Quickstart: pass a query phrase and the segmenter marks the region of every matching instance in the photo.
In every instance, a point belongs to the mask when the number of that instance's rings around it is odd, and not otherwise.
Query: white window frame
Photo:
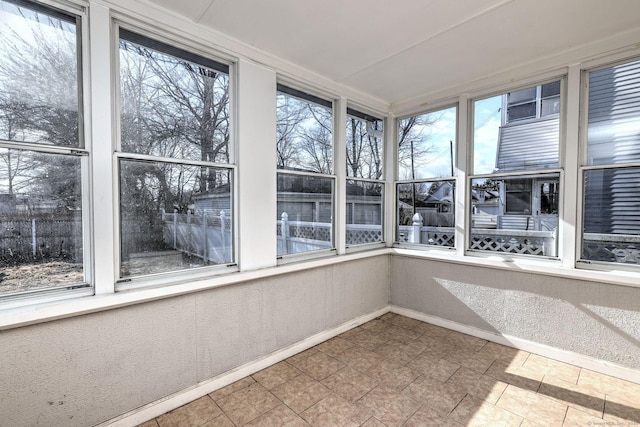
[[[589,166],[588,159],[588,141],[589,77],[590,73],[630,63],[640,61],[640,56],[629,56],[624,54],[607,57],[592,61],[583,65],[580,76],[581,89],[580,96],[580,113],[579,124],[580,128],[577,173],[578,188],[577,203],[577,216],[575,242],[575,268],[579,271],[597,271],[605,273],[613,273],[625,275],[632,274],[631,278],[640,272],[640,264],[630,264],[591,260],[582,258],[584,238],[585,212],[585,176],[590,171],[618,169],[640,168],[640,162],[595,164]]]
[[[1,141],[0,145],[4,148],[20,149],[49,154],[60,154],[68,156],[77,156],[81,158],[82,224],[83,278],[82,282],[17,293],[13,293],[0,296],[0,310],[47,302],[51,302],[84,296],[94,295],[95,290],[94,253],[92,196],[92,174],[91,165],[94,157],[92,148],[91,127],[87,120],[91,112],[89,49],[90,40],[89,33],[89,20],[88,7],[83,3],[74,3],[51,0],[30,1],[36,8],[39,4],[45,7],[76,18],[77,39],[79,43],[76,59],[78,66],[78,139],[79,143],[78,147],[51,146],[42,144],[12,141]]]
[[[345,181],[351,181],[367,183],[381,184],[382,191],[380,196],[381,200],[381,229],[382,235],[380,241],[370,242],[355,244],[348,244],[346,236],[347,230],[347,220],[348,214],[345,212],[344,218],[345,248],[346,253],[373,249],[385,246],[387,232],[385,224],[386,222],[386,188],[388,184],[386,180],[387,160],[386,155],[387,149],[386,128],[387,122],[383,119],[378,117],[381,115],[376,113],[371,113],[368,109],[358,106],[347,104],[346,111],[346,118],[347,122],[350,116],[362,120],[376,119],[382,122],[382,153],[380,154],[382,163],[381,175],[378,179],[360,178],[350,176],[347,170],[346,157],[346,131],[347,123],[342,131],[345,132],[345,145],[344,149],[345,155]],[[347,199],[348,195],[345,193],[345,210],[348,210]],[[344,188],[346,193],[347,189],[346,182]],[[358,115],[366,116],[368,118],[359,117]]]
[[[221,58],[216,57],[199,46],[162,35],[157,31],[121,18],[113,18],[112,60],[114,84],[114,109],[113,118],[115,125],[113,164],[113,207],[114,273],[115,290],[119,291],[149,286],[167,286],[187,279],[192,280],[238,271],[238,255],[237,232],[238,228],[237,219],[237,167],[235,163],[234,118],[234,99],[233,82],[235,75],[232,64]],[[229,163],[221,163],[175,158],[167,158],[121,151],[121,135],[120,118],[121,106],[119,90],[120,78],[119,44],[121,27],[125,30],[162,43],[185,53],[203,57],[228,66],[229,90],[229,112],[230,116],[228,149]],[[233,261],[229,263],[205,266],[130,277],[120,277],[121,262],[120,255],[121,241],[120,237],[121,227],[119,210],[120,194],[120,164],[122,160],[138,160],[180,164],[188,166],[204,166],[216,169],[225,169],[229,172],[231,187],[231,213],[232,227],[231,238]]]
[[[446,253],[455,253],[460,245],[460,234],[456,230],[458,223],[461,214],[456,207],[458,204],[460,187],[459,182],[460,171],[458,167],[461,141],[460,136],[460,119],[461,105],[458,100],[452,101],[448,100],[443,102],[437,103],[432,108],[402,115],[397,118],[393,130],[395,136],[393,149],[394,155],[394,180],[392,184],[393,202],[394,213],[393,216],[393,247],[421,250]],[[456,140],[452,148],[452,161],[453,175],[445,177],[419,178],[403,180],[399,180],[399,122],[407,118],[429,114],[454,108],[456,113],[455,135]],[[445,182],[451,182],[454,187],[454,196],[453,201],[454,217],[453,226],[454,246],[443,246],[426,243],[415,243],[399,240],[399,225],[398,186],[404,184],[418,184],[429,182],[427,183]]]
[[[285,175],[305,177],[305,176],[332,180],[332,194],[331,198],[332,208],[332,220],[330,229],[331,239],[331,248],[283,254],[276,255],[276,265],[282,265],[303,260],[311,260],[317,258],[338,255],[341,237],[337,234],[343,230],[339,225],[338,213],[340,209],[337,204],[342,194],[340,187],[339,170],[338,161],[340,156],[337,152],[341,144],[337,143],[338,138],[337,133],[342,111],[342,100],[328,94],[322,93],[305,85],[279,78],[277,84],[276,97],[281,94],[298,99],[305,102],[312,103],[331,109],[332,125],[332,166],[330,174],[315,172],[305,172],[276,167],[276,180],[279,175]],[[282,217],[278,217],[275,221],[281,221]],[[274,98],[274,106],[278,102]],[[275,197],[278,198],[277,187]],[[276,234],[276,240],[280,237]]]
[[[464,255],[471,257],[494,258],[509,261],[523,260],[535,263],[539,260],[550,263],[561,264],[563,259],[563,243],[564,229],[562,225],[565,211],[564,204],[566,199],[564,194],[565,166],[565,155],[567,96],[568,74],[565,72],[561,74],[552,73],[537,80],[527,81],[517,86],[501,86],[495,90],[482,92],[470,97],[468,103],[468,133],[467,144],[468,156],[465,201],[465,222],[467,226],[465,230]],[[516,253],[471,249],[472,206],[472,184],[474,179],[493,178],[499,179],[514,178],[528,178],[538,177],[544,179],[548,178],[557,179],[560,187],[558,217],[558,227],[556,233],[556,241],[555,256],[516,254]],[[501,105],[502,111],[501,118],[502,126],[512,126],[534,122],[557,116],[559,121],[558,164],[557,168],[487,173],[478,173],[474,170],[475,138],[475,102],[498,96],[504,96]],[[507,93],[536,86],[536,118],[507,121]],[[560,113],[540,117],[540,98],[542,85],[560,80]],[[532,194],[536,189],[532,188]]]

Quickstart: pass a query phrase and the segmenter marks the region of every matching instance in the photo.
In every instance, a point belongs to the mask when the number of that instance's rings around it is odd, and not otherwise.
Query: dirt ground
[[[81,283],[83,279],[82,265],[78,264],[62,262],[50,262],[15,266],[3,266],[0,270],[0,294],[6,294],[48,288],[64,285],[70,285]]]

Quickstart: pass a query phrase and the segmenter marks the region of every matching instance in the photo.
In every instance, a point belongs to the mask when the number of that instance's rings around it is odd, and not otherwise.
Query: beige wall
[[[14,329],[0,332],[0,426],[87,426],[102,422],[208,379],[353,319],[387,306],[389,287],[389,256],[384,255],[209,290],[132,306]]]
[[[544,275],[398,256],[393,256],[391,283],[391,304],[498,335],[505,335],[598,359],[640,371],[640,288],[568,279]]]

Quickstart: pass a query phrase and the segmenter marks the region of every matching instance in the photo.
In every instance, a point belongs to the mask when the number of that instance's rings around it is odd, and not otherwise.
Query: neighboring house
[[[590,74],[588,122],[588,165],[619,164],[631,164],[640,162],[640,151],[638,142],[640,138],[640,78],[638,72],[640,68],[640,62],[636,61],[628,64],[596,71]],[[590,233],[619,234],[635,235],[640,234],[640,184],[637,167],[628,167],[599,170],[590,172],[585,178],[585,232]]]
[[[317,222],[322,223],[331,223],[333,199],[328,187],[326,192],[308,192],[300,191],[301,186],[296,186],[294,181],[294,185],[287,191],[279,191],[277,197],[277,219],[280,219],[283,212],[287,212],[289,221]],[[378,194],[363,194],[361,187],[347,183],[347,207],[346,211],[348,224],[382,224],[382,196]],[[231,201],[228,188],[221,188],[216,191],[193,196],[194,202],[193,206],[195,211],[211,211],[217,214],[222,210],[229,213],[231,209]],[[259,214],[271,214],[263,212]]]
[[[499,130],[495,169],[495,173],[506,173],[525,170],[530,171],[559,168],[560,100],[560,81],[554,82],[508,93],[503,96],[502,115],[502,125]],[[554,230],[558,224],[559,178],[555,176],[507,177],[497,180],[497,185],[495,189],[486,190],[474,189],[473,194],[476,215],[496,215],[496,224],[485,228],[499,228],[529,230]],[[478,219],[474,223],[483,228],[486,221]]]

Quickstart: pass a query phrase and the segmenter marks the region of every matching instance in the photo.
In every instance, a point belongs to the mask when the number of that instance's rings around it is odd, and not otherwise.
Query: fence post
[[[178,228],[177,219],[177,209],[174,209],[173,216],[173,248],[176,249],[177,249],[177,226]]]
[[[191,248],[192,246],[192,216],[191,209],[187,209],[187,234],[186,249],[186,253],[190,255],[192,254]]]
[[[32,218],[31,222],[32,222],[31,226],[32,230],[32,251],[33,257],[35,260],[36,256],[37,248],[36,227],[36,222],[35,218]]]
[[[543,240],[543,255],[548,256],[554,257],[557,255],[556,252],[556,237],[555,237],[557,229],[555,229],[553,233],[549,236],[544,237]]]
[[[421,229],[423,225],[423,217],[419,213],[415,213],[412,218],[412,226],[407,240],[411,243],[421,243]]]
[[[208,261],[208,257],[207,236],[207,223],[206,210],[202,209],[202,222],[203,244],[203,259],[205,263]]]
[[[283,242],[284,253],[287,254],[289,253],[289,236],[290,232],[289,228],[288,215],[285,211],[281,215],[281,234]]]
[[[225,225],[226,219],[226,214],[224,210],[220,210],[220,230],[221,234],[222,248],[224,259],[225,261],[230,262],[230,258],[229,253],[227,246],[226,231],[226,223]]]

